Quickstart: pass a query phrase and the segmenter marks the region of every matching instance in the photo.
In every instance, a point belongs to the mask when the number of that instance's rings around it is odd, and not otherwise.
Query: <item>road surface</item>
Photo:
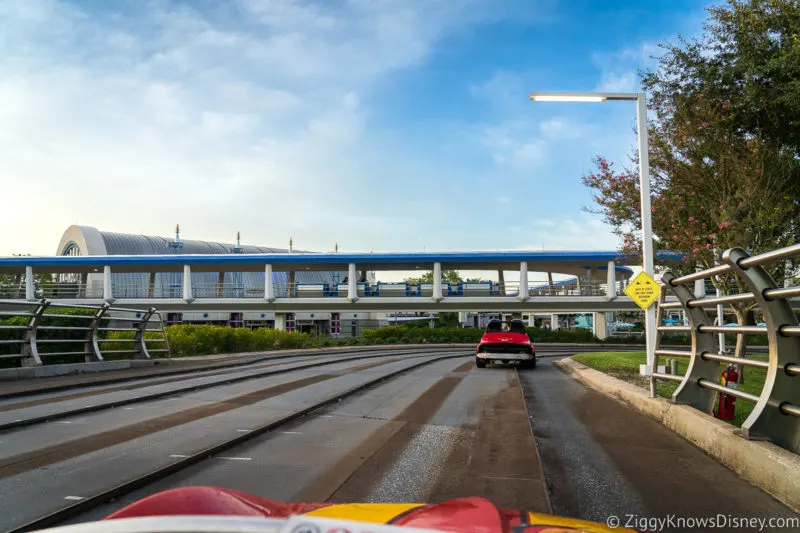
[[[502,506],[604,521],[610,516],[706,516],[721,513],[752,517],[796,516],[789,510],[656,422],[586,388],[541,358],[537,369],[476,368],[470,350],[457,349],[379,351],[308,355],[168,376],[152,375],[138,379],[0,399],[0,530],[13,530],[51,514],[48,524],[95,520],[153,492],[180,486],[215,484],[282,501],[435,502],[461,496],[483,496]]]

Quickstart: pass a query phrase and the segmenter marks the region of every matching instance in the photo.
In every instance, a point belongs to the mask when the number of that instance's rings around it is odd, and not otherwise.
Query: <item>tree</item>
[[[446,282],[455,285],[462,281],[462,279],[458,271],[454,270],[442,270],[441,275],[442,282]],[[404,280],[410,284],[427,283],[433,283],[433,271],[427,271],[420,277],[416,278],[412,277]]]
[[[794,0],[729,0],[726,4],[710,8],[703,36],[694,40],[681,39],[677,45],[664,45],[657,69],[643,74],[642,85],[649,94],[652,117],[649,121],[653,228],[656,249],[680,250],[688,254],[681,270],[692,271],[695,267],[708,268],[718,262],[718,253],[730,247],[741,247],[754,254],[797,243],[800,219],[800,83],[800,5]],[[594,199],[605,219],[622,239],[624,251],[639,253],[640,234],[638,173],[634,167],[616,171],[608,161],[599,156],[595,161],[597,170],[582,179],[595,192]],[[731,275],[713,279],[723,294],[745,289],[742,281]],[[752,304],[733,305],[739,324],[752,324]],[[771,270],[778,280],[796,275],[793,268],[777,265]],[[743,335],[739,338],[737,356],[744,352]],[[638,164],[636,153],[631,162]]]
[[[5,298],[22,298],[25,294],[25,272],[17,274],[4,274],[0,273],[0,299]],[[49,274],[35,273],[33,277],[35,292],[42,291],[44,287],[51,287],[55,278],[53,274]],[[12,254],[13,257],[29,256],[31,254]]]

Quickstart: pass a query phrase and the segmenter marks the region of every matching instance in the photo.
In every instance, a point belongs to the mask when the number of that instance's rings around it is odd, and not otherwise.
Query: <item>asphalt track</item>
[[[0,449],[0,531],[22,530],[32,522],[37,526],[96,520],[142,497],[171,487],[214,484],[285,501],[435,502],[461,496],[484,496],[502,506],[603,521],[610,517],[714,516],[718,513],[750,517],[796,517],[791,511],[655,422],[584,387],[549,363],[568,352],[548,348],[536,369],[518,371],[507,367],[476,368],[470,350],[454,348],[305,355],[276,360],[254,358],[245,365],[147,377],[0,399]]]

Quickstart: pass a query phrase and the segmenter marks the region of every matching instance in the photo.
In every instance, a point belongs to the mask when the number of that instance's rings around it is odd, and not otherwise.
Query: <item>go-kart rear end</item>
[[[476,349],[476,366],[481,369],[492,363],[509,364],[513,362],[521,367],[532,368],[536,367],[536,357],[535,348],[525,330],[524,323],[519,320],[504,322],[493,320],[488,325]]]

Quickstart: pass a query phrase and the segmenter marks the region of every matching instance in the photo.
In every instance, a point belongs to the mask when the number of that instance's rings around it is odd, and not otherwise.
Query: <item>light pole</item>
[[[649,276],[654,276],[654,268],[649,171],[649,163],[646,97],[645,92],[635,93],[603,93],[581,92],[533,92],[530,96],[531,101],[542,102],[603,102],[617,100],[637,101],[637,121],[639,156],[639,166],[642,237],[642,268]],[[647,358],[647,364],[644,374],[648,376],[653,369],[656,329],[656,310],[654,306],[650,306],[646,311],[645,329]]]

